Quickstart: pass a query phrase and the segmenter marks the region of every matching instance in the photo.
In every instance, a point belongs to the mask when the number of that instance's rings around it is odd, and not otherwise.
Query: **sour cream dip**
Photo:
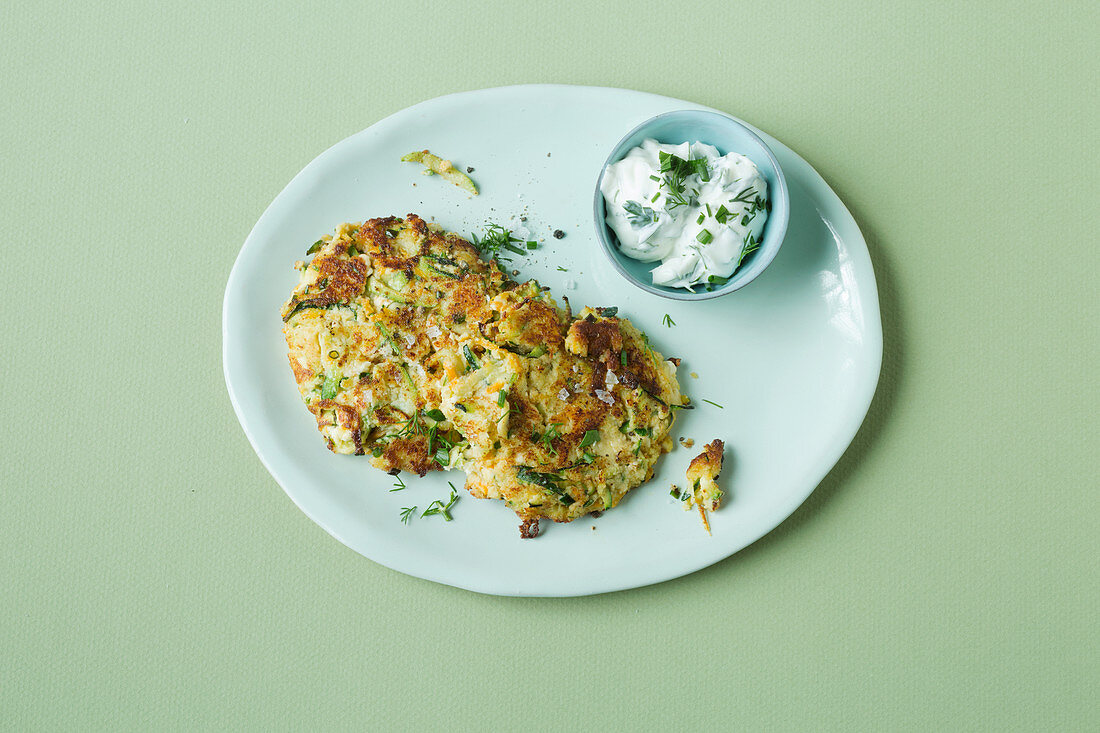
[[[723,155],[713,146],[699,142],[671,145],[648,139],[605,169],[600,188],[606,204],[606,222],[617,236],[620,249],[625,255],[643,262],[661,262],[651,272],[653,284],[691,289],[718,286],[734,274],[750,253],[759,247],[768,211],[767,184],[759,170],[747,157],[733,152]]]

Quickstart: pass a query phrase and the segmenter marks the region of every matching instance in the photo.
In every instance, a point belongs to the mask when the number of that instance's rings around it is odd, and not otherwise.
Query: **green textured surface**
[[[5,242],[3,379],[0,637],[0,729],[290,728],[671,730],[723,721],[740,729],[1096,730],[1098,715],[1098,319],[1097,4],[775,3],[740,4],[590,3],[562,6],[375,3],[285,10],[271,3],[179,5],[6,3],[0,7],[0,234]],[[754,546],[699,574],[644,589],[575,600],[489,598],[396,574],[345,549],[296,509],[261,466],[236,423],[220,374],[220,298],[236,252],[258,216],[287,181],[321,150],[404,106],[449,92],[525,81],[616,85],[685,98],[729,111],[771,133],[807,158],[837,190],[865,231],[879,279],[886,347],[881,385],[864,427],[836,469],[792,518]]]

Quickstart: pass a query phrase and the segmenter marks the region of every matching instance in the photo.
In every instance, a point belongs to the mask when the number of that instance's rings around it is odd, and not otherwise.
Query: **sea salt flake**
[[[563,401],[567,401],[570,393],[567,388],[562,388],[558,394],[559,399]]]
[[[612,395],[605,390],[601,389],[595,389],[595,396],[601,401],[609,405],[614,404],[614,399]]]

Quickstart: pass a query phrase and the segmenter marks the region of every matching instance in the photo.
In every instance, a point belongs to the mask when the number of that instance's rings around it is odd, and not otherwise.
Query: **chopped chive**
[[[712,216],[710,204],[705,204],[706,212],[707,212],[707,216]]]
[[[701,243],[705,245],[710,243],[713,239],[713,235],[706,229],[702,229],[698,234],[696,238]]]
[[[724,406],[712,401],[707,399],[703,399],[703,401],[722,409],[724,409]]]
[[[624,350],[620,352],[620,360],[621,366],[626,367],[627,365],[627,352]]]
[[[658,192],[653,195],[650,200],[651,202],[655,202],[659,197],[660,196],[660,192]]]
[[[557,271],[565,272],[569,272],[568,271],[566,268],[559,266],[557,267]]]
[[[537,248],[537,242],[535,241],[527,241],[526,246],[528,250],[533,250]]]
[[[698,217],[697,220],[697,224],[702,224],[706,218],[704,214],[701,212]]]
[[[654,181],[659,182],[661,181],[660,177],[659,177],[655,175],[650,175],[649,178]]]
[[[502,389],[498,394],[497,403],[499,407],[503,407],[507,401],[507,391]]]
[[[324,244],[324,239],[319,239],[308,248],[306,253],[307,255],[314,254],[319,251]]]

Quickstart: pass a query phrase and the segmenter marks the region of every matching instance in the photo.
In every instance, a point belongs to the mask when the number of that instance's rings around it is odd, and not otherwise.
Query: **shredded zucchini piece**
[[[420,163],[426,167],[427,172],[439,175],[451,183],[474,195],[479,195],[478,188],[466,174],[453,166],[450,160],[443,159],[426,150],[410,152],[400,159],[404,162]]]

